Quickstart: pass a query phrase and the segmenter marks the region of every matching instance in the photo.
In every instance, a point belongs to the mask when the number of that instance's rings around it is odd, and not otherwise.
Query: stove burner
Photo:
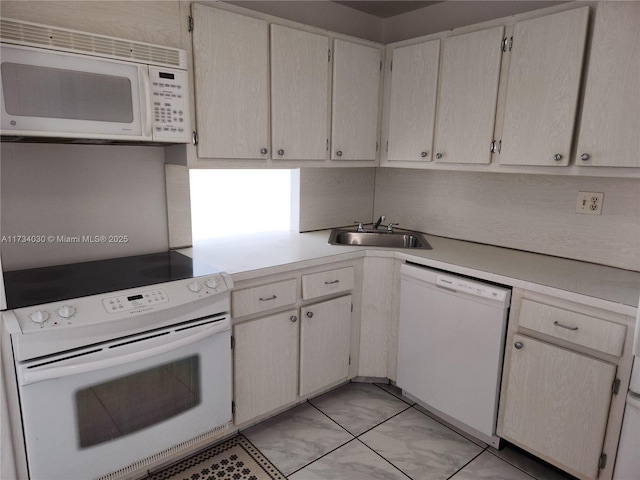
[[[54,270],[36,269],[25,270],[10,272],[6,272],[14,274],[12,278],[13,283],[36,284],[46,284],[63,281],[71,276],[71,270],[62,266]]]
[[[149,268],[146,268],[140,271],[141,275],[148,278],[159,279],[163,279],[169,277],[176,279],[180,279],[191,278],[193,275],[193,269],[182,265],[175,266],[161,266]]]
[[[219,269],[206,265],[196,263],[189,257],[174,251],[143,255],[80,263],[5,272],[4,277],[7,308],[12,309],[71,299],[185,279],[218,273]]]
[[[23,301],[31,304],[48,303],[40,301],[43,299],[68,297],[70,290],[61,286],[58,287],[54,286],[44,286],[44,287],[32,290],[25,291],[19,298]]]

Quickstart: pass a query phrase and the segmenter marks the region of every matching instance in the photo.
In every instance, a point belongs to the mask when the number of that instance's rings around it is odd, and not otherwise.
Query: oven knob
[[[29,319],[33,322],[40,324],[44,323],[45,322],[49,319],[49,313],[45,311],[38,310],[30,315],[29,314]]]
[[[206,282],[207,287],[211,288],[212,289],[216,289],[218,286],[218,282],[216,278],[209,278]]]
[[[71,306],[63,306],[57,310],[57,313],[60,317],[65,318],[69,318],[75,314],[76,312],[75,308]]]
[[[197,281],[194,281],[190,283],[189,282],[188,289],[191,291],[196,293],[200,291],[202,287],[201,286]]]

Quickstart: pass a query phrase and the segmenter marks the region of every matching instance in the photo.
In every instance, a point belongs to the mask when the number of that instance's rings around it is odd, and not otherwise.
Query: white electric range
[[[9,403],[11,416],[23,419],[13,438],[23,437],[26,451],[22,464],[31,479],[101,478],[115,479],[152,466],[187,447],[220,435],[232,421],[231,404],[230,277],[217,269],[200,264],[177,251],[3,273],[8,309],[1,314],[6,331],[3,363],[14,367],[7,376],[17,392],[18,401]]]

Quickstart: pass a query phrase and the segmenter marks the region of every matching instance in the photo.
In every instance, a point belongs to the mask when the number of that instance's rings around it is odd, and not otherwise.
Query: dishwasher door
[[[416,266],[404,264],[401,268],[401,290],[397,384],[406,393],[435,414],[484,441],[497,446],[499,439],[495,434],[507,319],[511,290]]]

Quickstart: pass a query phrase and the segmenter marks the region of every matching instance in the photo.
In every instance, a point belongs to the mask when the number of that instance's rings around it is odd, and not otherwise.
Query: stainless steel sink
[[[327,243],[334,245],[353,245],[377,247],[424,249],[432,249],[421,233],[410,231],[397,231],[390,232],[385,230],[367,231],[356,231],[352,229],[342,228],[332,230]]]

